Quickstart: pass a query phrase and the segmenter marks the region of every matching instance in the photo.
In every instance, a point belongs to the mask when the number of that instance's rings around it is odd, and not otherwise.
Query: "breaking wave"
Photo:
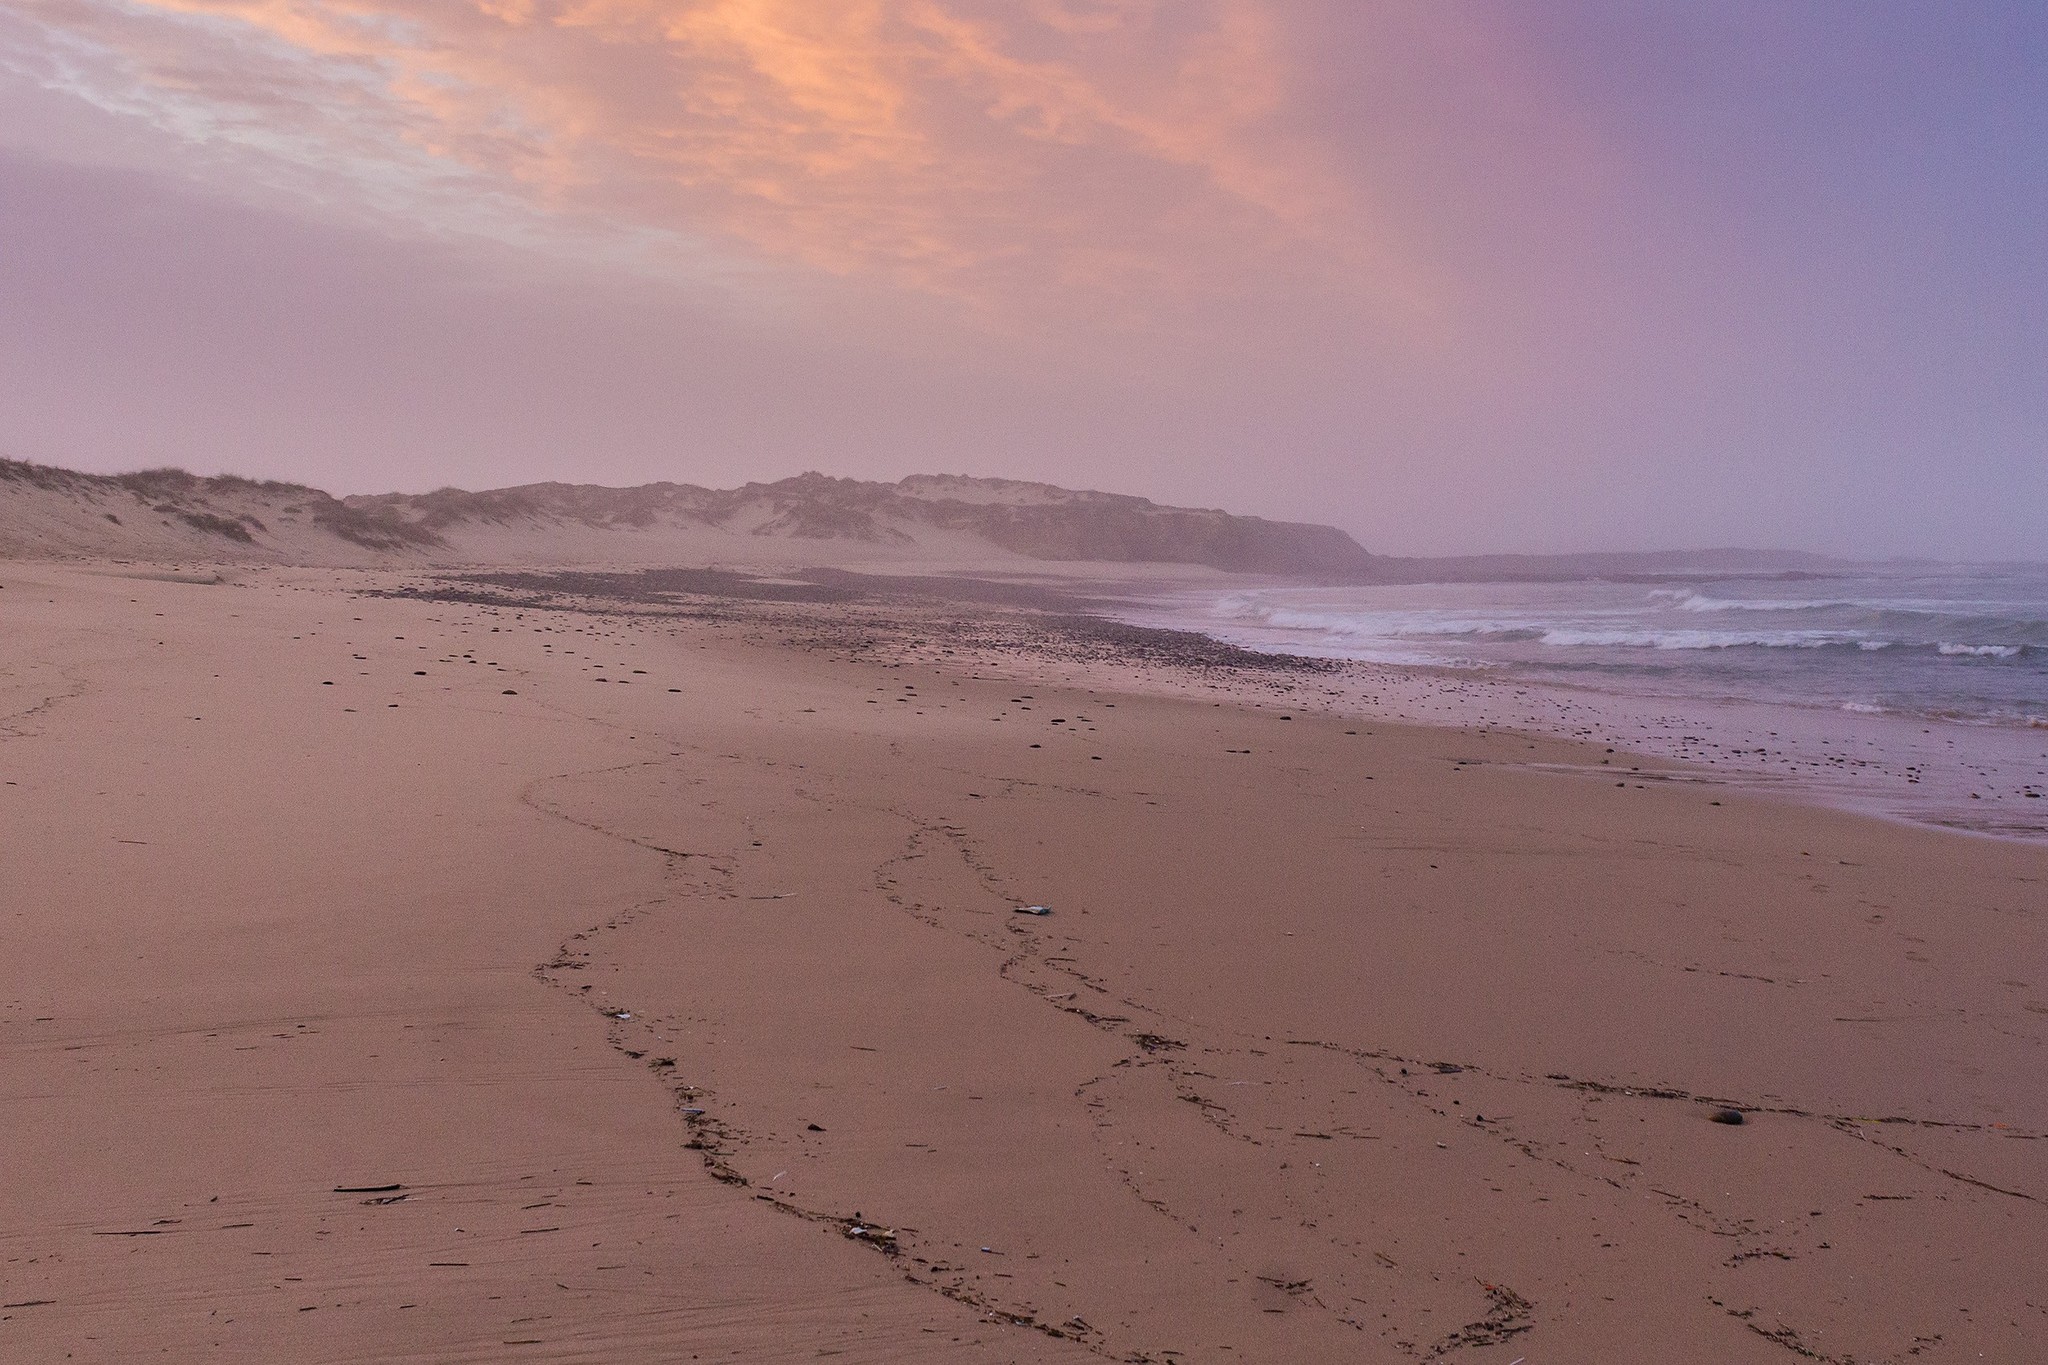
[[[1542,632],[1541,643],[1557,646],[1592,646],[1612,648],[1677,650],[1731,649],[1735,648],[1812,649],[1864,643],[1852,633],[1821,631],[1771,631],[1749,632],[1701,630],[1619,630],[1555,629]]]
[[[1718,578],[1645,584],[1625,581],[1415,584],[1342,588],[1263,588],[1178,600],[1169,608],[1172,621],[1254,648],[1390,664],[1469,669],[1636,694],[1713,696],[2008,725],[2048,724],[2048,570],[2034,566],[1942,566],[1848,572],[1826,579]]]
[[[2048,650],[2048,619],[2021,604],[1861,598],[1739,599],[1711,597],[1693,589],[1653,589],[1635,601],[1594,607],[1584,603],[1558,604],[1558,610],[1522,613],[1435,608],[1362,610],[1350,604],[1325,606],[1271,601],[1252,594],[1235,594],[1215,602],[1214,616],[1334,649],[1409,641],[1668,651],[1855,648],[1867,652],[1890,650],[1933,651],[1944,657],[2003,660]],[[1743,623],[1718,626],[1697,618],[1718,613],[1740,613]]]

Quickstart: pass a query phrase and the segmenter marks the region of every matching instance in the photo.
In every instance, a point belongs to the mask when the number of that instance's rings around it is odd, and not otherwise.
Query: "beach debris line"
[[[891,1229],[874,1227],[861,1222],[857,1213],[854,1220],[849,1220],[845,1226],[844,1235],[849,1239],[863,1241],[881,1250],[886,1254],[896,1254],[899,1249],[896,1233]]]
[[[1014,913],[1042,917],[1051,915],[1053,911],[1050,907],[1043,905],[1016,906]]]

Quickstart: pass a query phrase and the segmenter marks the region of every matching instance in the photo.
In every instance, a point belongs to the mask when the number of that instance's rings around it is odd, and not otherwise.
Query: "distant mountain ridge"
[[[477,492],[449,488],[428,493],[336,496],[303,485],[162,469],[101,476],[0,459],[0,555],[212,559],[311,564],[644,563],[713,559],[1002,560],[1191,565],[1240,573],[1351,581],[1374,578],[1375,558],[1338,528],[1160,505],[1140,497],[968,476],[916,475],[892,484],[807,474],[725,491],[667,482],[624,488],[549,482]]]

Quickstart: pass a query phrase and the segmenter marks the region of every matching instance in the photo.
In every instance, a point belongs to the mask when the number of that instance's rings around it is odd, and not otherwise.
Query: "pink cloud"
[[[1282,128],[1289,78],[1277,6],[1237,0],[1159,6],[1150,0],[1040,0],[998,7],[966,0],[471,0],[24,0],[26,12],[68,49],[76,83],[102,102],[331,181],[326,197],[364,196],[431,232],[459,228],[487,199],[518,210],[523,234],[588,240],[593,228],[680,246],[671,263],[702,262],[691,246],[790,271],[952,299],[996,319],[1089,312],[1112,325],[1150,325],[1255,273],[1315,291],[1350,290],[1371,308],[1414,310],[1427,291],[1356,186],[1325,164],[1312,140]]]

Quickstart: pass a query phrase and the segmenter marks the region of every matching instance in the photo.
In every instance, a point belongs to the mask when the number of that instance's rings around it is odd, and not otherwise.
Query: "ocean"
[[[1841,574],[1659,576],[1653,580],[1453,584],[1187,592],[1149,600],[1125,619],[1192,630],[1252,649],[1355,661],[1368,668],[1378,709],[1395,717],[1501,725],[1629,743],[1640,750],[1698,759],[1772,781],[1793,780],[1856,808],[1990,833],[2048,838],[2048,565],[1867,566]]]

